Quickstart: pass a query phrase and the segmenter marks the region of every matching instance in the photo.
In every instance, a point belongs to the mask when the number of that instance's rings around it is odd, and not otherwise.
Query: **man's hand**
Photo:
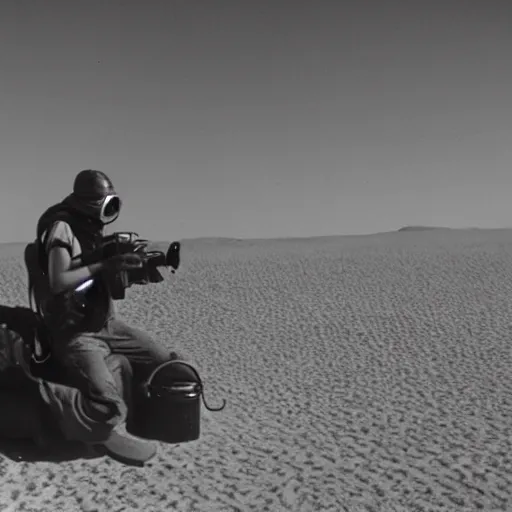
[[[123,271],[128,271],[134,269],[140,268],[143,266],[143,262],[142,258],[138,255],[133,253],[126,253],[113,256],[104,262],[105,266],[105,271],[117,273]]]

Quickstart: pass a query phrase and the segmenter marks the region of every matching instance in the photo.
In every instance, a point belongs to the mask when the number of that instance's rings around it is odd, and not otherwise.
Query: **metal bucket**
[[[147,439],[156,440],[173,444],[197,440],[200,435],[200,403],[203,391],[202,383],[198,373],[192,365],[182,361],[174,360],[162,364],[156,368],[145,383],[134,391],[132,409],[127,425],[127,430],[134,435]],[[221,408],[212,410],[221,410],[225,405],[225,401]]]

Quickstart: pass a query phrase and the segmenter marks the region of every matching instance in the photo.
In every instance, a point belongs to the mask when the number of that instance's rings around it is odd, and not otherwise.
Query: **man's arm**
[[[104,262],[95,263],[87,266],[77,266],[72,264],[72,260],[68,250],[63,247],[55,246],[49,251],[49,283],[52,293],[56,294],[75,289],[81,284],[92,278],[99,273],[104,270]]]
[[[76,244],[75,237],[68,223],[61,221],[57,221],[50,228],[45,241],[45,247],[48,257],[48,265],[49,283],[52,294],[56,294],[75,289],[84,282],[90,279],[103,269],[100,264],[88,266],[84,265],[79,258],[72,258],[73,253],[73,249]]]
[[[103,271],[110,273],[116,273],[125,270],[139,268],[143,265],[140,256],[133,254],[120,254],[99,262],[84,264],[81,257],[72,258],[72,250],[74,243],[74,236],[69,225],[61,221],[54,224],[50,231],[46,244],[46,249],[48,253],[48,269],[50,290],[55,294],[73,290]]]

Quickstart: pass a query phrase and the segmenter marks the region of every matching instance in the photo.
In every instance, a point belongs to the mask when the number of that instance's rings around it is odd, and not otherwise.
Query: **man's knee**
[[[149,334],[141,329],[133,327],[120,320],[116,319],[110,323],[109,328],[114,337],[110,345],[115,353],[126,353],[132,362],[143,363],[155,363],[159,364],[169,360],[169,351]],[[116,337],[121,337],[122,342],[117,342]]]

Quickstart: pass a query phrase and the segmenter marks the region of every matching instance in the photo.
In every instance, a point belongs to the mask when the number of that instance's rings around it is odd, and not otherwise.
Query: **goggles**
[[[115,221],[119,216],[122,203],[118,195],[113,194],[111,195],[107,195],[101,202],[99,214],[99,220],[104,224],[109,224]]]

